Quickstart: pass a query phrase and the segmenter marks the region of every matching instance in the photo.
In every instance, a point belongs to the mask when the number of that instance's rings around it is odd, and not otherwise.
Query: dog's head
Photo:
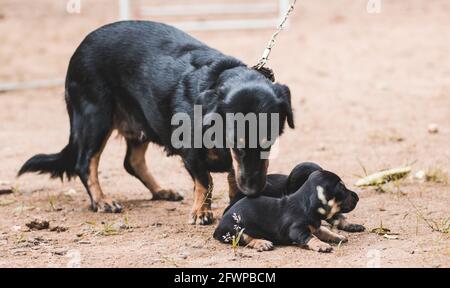
[[[315,210],[314,212],[318,214],[321,219],[330,219],[337,213],[347,213],[353,210],[356,206],[359,200],[358,195],[354,192],[346,188],[346,187],[340,178],[335,174],[328,171],[323,170],[319,171],[316,171],[312,173],[308,180],[309,194],[310,192],[309,198],[311,202],[311,208]]]
[[[289,90],[287,86],[264,81],[251,81],[247,83],[239,83],[239,85],[229,87],[225,93],[220,107],[221,113],[226,119],[225,129],[227,142],[229,146],[232,155],[233,165],[236,175],[236,180],[238,188],[247,196],[258,196],[265,186],[267,170],[269,163],[268,157],[272,146],[275,142],[278,136],[282,134],[286,121],[290,127],[294,129],[293,115],[291,107],[290,94]]]

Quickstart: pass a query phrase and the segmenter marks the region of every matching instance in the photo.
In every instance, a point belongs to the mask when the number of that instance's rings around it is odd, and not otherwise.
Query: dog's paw
[[[338,244],[341,243],[347,243],[348,241],[348,240],[345,236],[339,235],[337,236],[334,238],[333,238],[331,242],[334,243]]]
[[[274,246],[272,242],[267,240],[259,239],[252,239],[248,244],[247,246],[251,248],[255,249],[259,252],[268,251],[273,250]]]
[[[214,220],[212,211],[208,209],[209,210],[204,210],[191,212],[189,223],[190,224],[194,225],[198,223],[200,225],[209,225],[213,223],[213,219]]]
[[[96,201],[92,204],[92,210],[95,212],[114,213],[121,213],[123,209],[121,205],[117,202],[110,198],[105,197]]]
[[[338,227],[338,229],[348,232],[354,233],[357,232],[361,232],[365,231],[366,228],[362,225],[358,224],[345,223],[347,224],[342,226],[343,227]]]
[[[307,244],[307,247],[311,250],[323,253],[329,253],[333,250],[332,246],[324,242],[323,242],[316,238],[312,238]]]
[[[183,200],[183,196],[180,194],[170,189],[162,189],[157,192],[153,194],[153,196],[152,200],[156,200],[175,201],[179,201]]]

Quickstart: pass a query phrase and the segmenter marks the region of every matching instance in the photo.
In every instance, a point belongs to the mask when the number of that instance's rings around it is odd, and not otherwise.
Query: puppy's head
[[[310,199],[312,203],[311,208],[320,215],[321,219],[330,219],[337,213],[347,213],[353,210],[356,206],[359,200],[358,194],[346,188],[341,179],[335,174],[328,171],[323,170],[319,171],[314,171],[308,179],[310,191]]]
[[[286,121],[291,128],[294,128],[290,99],[289,89],[285,86],[269,83],[256,81],[248,83],[240,83],[240,85],[231,89],[227,92],[221,108],[226,118],[226,137],[229,144],[233,162],[233,167],[236,174],[236,180],[238,188],[246,195],[252,197],[258,196],[265,186],[269,155],[272,146],[275,142],[278,136],[282,134]]]

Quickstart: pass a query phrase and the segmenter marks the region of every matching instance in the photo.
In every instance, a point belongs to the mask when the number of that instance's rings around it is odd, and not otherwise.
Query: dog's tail
[[[54,154],[38,154],[32,157],[24,163],[18,173],[18,177],[19,176],[25,173],[32,172],[37,172],[40,174],[49,173],[51,178],[55,178],[59,177],[62,181],[65,173],[68,179],[70,179],[75,175],[75,168],[77,155],[76,151],[71,143],[70,143],[58,153]]]

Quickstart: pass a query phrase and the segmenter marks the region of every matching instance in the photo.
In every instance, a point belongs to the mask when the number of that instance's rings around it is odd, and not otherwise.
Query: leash
[[[293,0],[283,19],[277,27],[266,47],[261,57],[256,65],[251,68],[260,73],[273,82],[275,82],[275,78],[273,70],[268,66],[266,66],[273,47],[275,46],[277,38],[279,34],[284,28],[284,26],[290,15],[293,11],[297,0]]]

